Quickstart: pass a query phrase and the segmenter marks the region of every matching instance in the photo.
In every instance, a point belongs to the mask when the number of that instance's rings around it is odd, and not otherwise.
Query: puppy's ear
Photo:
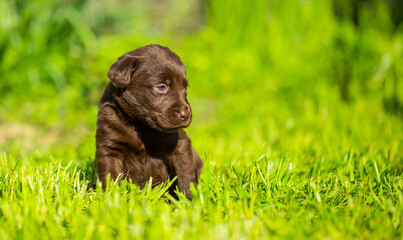
[[[127,87],[130,82],[132,73],[133,73],[136,67],[137,59],[134,57],[130,57],[122,56],[112,65],[108,71],[107,75],[108,77],[111,81],[114,86],[118,88],[122,88]]]

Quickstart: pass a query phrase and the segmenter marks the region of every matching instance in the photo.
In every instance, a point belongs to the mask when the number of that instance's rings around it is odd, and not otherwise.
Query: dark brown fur
[[[198,182],[202,166],[202,161],[191,145],[190,139],[183,129],[191,123],[191,109],[186,97],[188,83],[184,65],[178,56],[167,48],[156,45],[148,45],[124,54],[111,66],[107,74],[111,81],[107,87],[99,105],[96,139],[96,164],[99,177],[105,189],[108,173],[114,181],[120,173],[123,178],[130,179],[142,188],[152,178],[153,186],[178,176],[170,192],[178,186],[179,190],[185,193],[188,199],[192,199],[189,187],[191,182]],[[164,93],[160,93],[161,84],[165,86],[168,91]]]

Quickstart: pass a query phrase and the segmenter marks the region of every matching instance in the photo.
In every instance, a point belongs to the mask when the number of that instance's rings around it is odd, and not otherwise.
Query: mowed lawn
[[[14,1],[0,0],[0,19],[3,24],[0,57],[0,89],[2,96],[0,105],[0,239],[313,239],[403,239],[403,185],[403,98],[403,32],[398,28],[394,29],[388,8],[384,4],[362,5],[360,25],[354,25],[352,18],[340,19],[333,14],[332,1],[266,1],[256,1],[246,4],[241,1],[214,1],[199,9],[186,1],[175,2],[162,16],[158,15],[160,8],[151,4],[121,3],[87,0],[85,4],[25,1],[24,9]],[[124,181],[120,186],[110,181],[106,192],[102,191],[93,166],[95,154],[95,131],[97,104],[107,83],[106,72],[115,59],[125,52],[150,43],[156,43],[168,46],[179,55],[186,66],[190,85],[188,97],[193,110],[193,121],[187,131],[204,164],[199,185],[192,186],[193,202],[181,195],[177,201],[165,192],[170,182],[151,188],[151,182],[143,189]]]

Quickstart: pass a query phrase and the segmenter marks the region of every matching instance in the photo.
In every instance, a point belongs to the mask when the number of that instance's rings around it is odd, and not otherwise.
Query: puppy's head
[[[156,130],[168,132],[174,132],[189,125],[192,118],[191,108],[187,99],[187,92],[188,82],[186,74],[185,66],[178,56],[166,47],[152,44],[136,49],[121,56],[110,68],[107,75],[116,89],[116,98],[119,104],[126,113],[133,119],[139,119]]]

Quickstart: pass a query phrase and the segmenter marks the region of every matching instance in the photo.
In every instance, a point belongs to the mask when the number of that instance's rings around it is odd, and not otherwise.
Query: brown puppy
[[[153,44],[139,48],[124,54],[111,66],[107,74],[110,81],[100,102],[97,121],[96,144],[96,164],[99,177],[105,189],[107,174],[114,180],[120,174],[143,188],[148,180],[152,177],[153,186],[178,176],[170,190],[171,194],[177,185],[179,190],[185,193],[188,199],[192,199],[189,187],[191,182],[198,182],[202,166],[202,161],[191,145],[190,139],[183,129],[190,124],[192,117],[191,109],[187,99],[187,92],[188,82],[184,65],[178,56],[166,47]]]

